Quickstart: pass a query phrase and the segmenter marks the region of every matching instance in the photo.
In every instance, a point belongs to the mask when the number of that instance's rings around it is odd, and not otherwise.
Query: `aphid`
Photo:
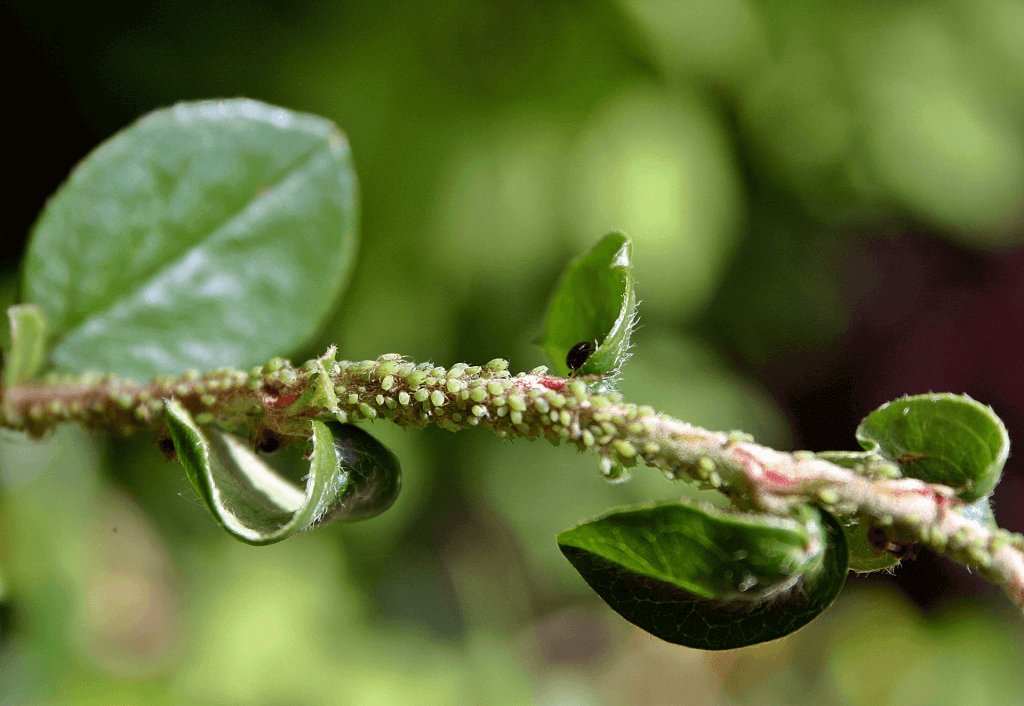
[[[570,369],[571,373],[575,373],[589,358],[596,348],[593,343],[589,341],[583,341],[574,345],[568,352],[566,358],[566,366]]]

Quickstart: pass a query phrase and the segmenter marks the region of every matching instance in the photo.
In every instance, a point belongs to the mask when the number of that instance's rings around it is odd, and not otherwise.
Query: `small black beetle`
[[[276,433],[268,429],[262,429],[258,434],[254,449],[257,453],[272,454],[279,450],[282,446],[283,438]]]
[[[594,351],[595,347],[593,343],[589,341],[583,341],[573,346],[568,352],[566,358],[566,366],[574,373],[584,364]]]

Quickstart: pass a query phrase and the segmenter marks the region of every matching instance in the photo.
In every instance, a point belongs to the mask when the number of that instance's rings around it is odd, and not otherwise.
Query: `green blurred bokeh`
[[[787,412],[734,361],[760,364],[784,352],[826,346],[846,328],[849,316],[835,272],[851,222],[920,224],[967,248],[1003,250],[1021,245],[1024,194],[1024,6],[1012,0],[832,3],[816,0],[632,0],[620,3],[462,2],[179,4],[54,13],[54,8],[9,2],[5,9],[98,141],[146,110],[184,99],[240,94],[331,118],[349,134],[363,190],[363,251],[350,292],[314,347],[290,353],[299,361],[336,342],[344,359],[394,352],[444,365],[507,356],[518,371],[544,362],[534,345],[548,295],[566,261],[615,228],[631,235],[643,324],[622,387],[629,398],[702,426],[750,431],[764,444],[792,448]],[[371,428],[403,460],[405,488],[392,510],[365,524],[329,527],[270,548],[251,548],[230,540],[204,511],[177,465],[166,463],[148,438],[109,440],[68,429],[39,444],[7,435],[0,444],[0,704],[854,704],[1024,704],[1020,618],[999,601],[953,604],[925,617],[895,593],[852,577],[835,610],[790,639],[733,653],[707,654],[670,646],[631,629],[595,599],[555,547],[555,532],[611,506],[690,492],[641,467],[628,485],[605,484],[593,459],[543,443],[507,443],[480,433],[400,430],[378,423]],[[701,333],[728,330],[729,356]],[[13,273],[0,282],[0,304],[14,300]]]

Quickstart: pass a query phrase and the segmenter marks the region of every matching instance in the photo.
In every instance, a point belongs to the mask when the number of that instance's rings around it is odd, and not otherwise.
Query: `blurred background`
[[[546,300],[566,262],[613,228],[632,236],[643,326],[622,386],[630,399],[713,429],[743,429],[777,448],[852,449],[857,421],[879,404],[905,393],[963,391],[994,407],[1018,444],[1024,435],[1024,4],[1013,0],[884,1],[733,0],[297,2],[47,3],[7,0],[0,16],[5,66],[8,182],[0,231],[0,305],[14,300],[18,262],[35,216],[75,163],[104,139],[148,111],[182,100],[242,95],[329,117],[349,134],[362,187],[362,254],[348,295],[316,343],[290,357],[303,361],[335,342],[350,360],[394,352],[444,365],[509,357],[515,371],[544,363],[532,341],[540,331]],[[149,438],[107,439],[67,428],[41,444],[6,436],[0,443],[0,704],[531,704],[577,706],[616,704],[1024,704],[1024,621],[997,589],[927,552],[889,576],[851,577],[835,607],[805,629],[773,644],[714,654],[670,646],[633,629],[598,601],[556,549],[555,533],[610,506],[679,493],[657,473],[638,468],[628,485],[606,485],[594,460],[567,449],[434,429],[405,432],[379,424],[371,428],[403,461],[406,488],[393,510],[364,524],[330,527],[268,548],[252,548],[228,538],[203,509],[178,465],[166,463]],[[994,497],[1002,526],[1024,531],[1024,475],[1016,454]]]

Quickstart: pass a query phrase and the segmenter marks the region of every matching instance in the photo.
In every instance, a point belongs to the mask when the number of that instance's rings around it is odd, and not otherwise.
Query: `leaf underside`
[[[847,546],[842,528],[830,514],[814,509],[821,519],[809,523],[820,530],[821,552],[807,558],[807,565],[787,567],[801,573],[796,581],[776,583],[777,592],[769,584],[792,559],[793,542],[799,540],[799,532],[786,539],[782,535],[793,527],[780,528],[775,517],[761,527],[747,518],[745,526],[715,527],[702,523],[691,525],[695,530],[688,541],[674,545],[666,539],[665,505],[650,509],[630,510],[625,513],[642,513],[629,529],[598,526],[598,542],[585,533],[618,512],[564,532],[559,538],[561,551],[600,597],[628,621],[668,642],[708,650],[730,649],[775,639],[797,630],[823,612],[840,592],[847,574]],[[746,596],[741,588],[753,578],[764,578],[761,591],[754,589]],[[722,590],[721,581],[728,572],[735,572],[730,578],[742,591]],[[650,544],[650,556],[660,556],[660,566],[645,559],[638,543]],[[733,557],[730,569],[722,561],[709,561],[709,557]],[[762,557],[740,556],[752,550],[766,552]],[[731,545],[721,546],[715,543],[731,537]],[[678,520],[679,510],[669,510],[674,520]],[[692,508],[675,506],[690,514]]]

